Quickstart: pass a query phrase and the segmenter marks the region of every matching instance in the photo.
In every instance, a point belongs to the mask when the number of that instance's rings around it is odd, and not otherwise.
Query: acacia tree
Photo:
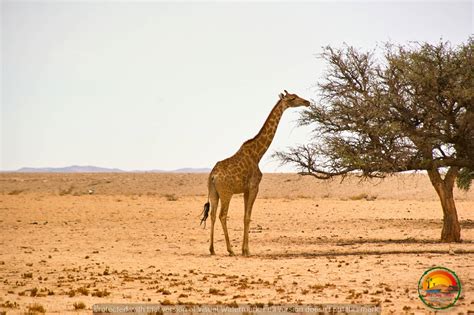
[[[329,65],[319,86],[320,96],[300,117],[300,124],[314,126],[314,143],[298,146],[274,154],[283,163],[296,165],[303,175],[311,175],[321,179],[327,179],[334,176],[352,174],[368,178],[375,177],[381,178],[397,172],[425,170],[440,199],[444,216],[441,242],[461,242],[460,229],[453,193],[453,188],[456,181],[460,188],[468,190],[474,175],[474,42],[472,37],[462,45],[453,48],[447,41],[436,44],[418,43],[405,46],[385,45],[382,55],[377,57],[375,52],[361,52],[349,45],[339,49],[325,47],[321,56]]]

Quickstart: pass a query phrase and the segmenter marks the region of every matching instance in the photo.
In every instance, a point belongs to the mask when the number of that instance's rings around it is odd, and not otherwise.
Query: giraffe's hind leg
[[[244,204],[245,208],[244,217],[244,231],[242,249],[242,255],[245,256],[250,256],[249,245],[248,246],[249,236],[249,232],[251,217],[253,206],[254,203],[258,193],[258,186],[250,190],[244,194]]]
[[[229,255],[234,256],[234,252],[233,252],[228,233],[227,225],[226,223],[228,210],[231,198],[231,196],[224,196],[226,197],[221,196],[220,201],[221,199],[221,208],[219,216],[224,232],[225,239]]]
[[[219,200],[218,192],[214,189],[216,188],[211,188],[209,192],[209,197],[211,205],[211,213],[210,211],[211,217],[211,224],[210,241],[210,245],[209,250],[211,255],[215,255],[214,246],[214,229],[216,218],[217,209]]]

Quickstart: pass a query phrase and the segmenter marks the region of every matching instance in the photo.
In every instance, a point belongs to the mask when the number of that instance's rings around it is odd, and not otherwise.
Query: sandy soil
[[[394,176],[382,182],[360,182],[356,179],[326,182],[291,174],[265,174],[252,216],[250,243],[251,257],[228,257],[220,223],[216,230],[216,257],[208,254],[209,225],[204,229],[199,226],[199,215],[207,198],[206,174],[22,174],[0,173],[0,309],[9,313],[22,313],[37,302],[49,313],[81,313],[73,307],[82,301],[86,307],[82,312],[90,313],[93,304],[111,302],[140,302],[169,304],[190,303],[358,303],[381,304],[383,314],[425,314],[430,312],[418,298],[417,282],[426,269],[440,265],[455,270],[463,285],[462,297],[449,313],[466,314],[474,311],[473,285],[474,281],[474,192],[456,192],[458,214],[461,221],[463,244],[438,244],[442,223],[442,211],[433,189],[424,175]],[[243,229],[243,199],[238,195],[233,198],[229,212],[229,231],[235,252],[240,252]]]

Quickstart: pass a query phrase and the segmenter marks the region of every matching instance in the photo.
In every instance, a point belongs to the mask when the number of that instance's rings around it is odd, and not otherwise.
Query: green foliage
[[[467,191],[470,189],[472,181],[474,178],[474,170],[467,168],[462,168],[459,173],[458,177],[457,178],[457,184],[458,188],[463,189],[461,190]]]

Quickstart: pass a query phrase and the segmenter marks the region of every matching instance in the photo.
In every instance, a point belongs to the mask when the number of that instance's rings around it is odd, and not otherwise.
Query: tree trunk
[[[441,235],[441,242],[461,242],[460,229],[453,193],[454,183],[459,171],[458,167],[451,167],[448,171],[444,179],[442,179],[437,169],[428,170],[428,174],[432,184],[434,187],[440,199],[443,211],[443,227]]]
[[[443,186],[442,191],[438,193],[442,205],[443,211],[443,227],[441,235],[441,242],[460,242],[460,225],[458,219],[457,212],[453,196],[453,190]]]

